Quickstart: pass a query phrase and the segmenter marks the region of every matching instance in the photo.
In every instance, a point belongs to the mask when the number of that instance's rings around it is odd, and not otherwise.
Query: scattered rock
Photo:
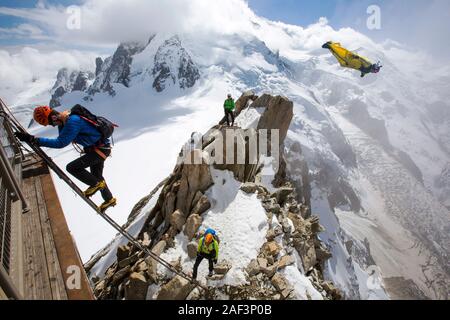
[[[161,287],[161,289],[157,297],[157,300],[185,300],[193,289],[193,285],[187,280],[179,276],[176,276],[167,283]]]
[[[200,215],[194,214],[190,216],[189,217],[186,222],[184,230],[184,233],[190,241],[194,236],[201,224],[203,219],[202,218]]]
[[[125,286],[125,299],[128,300],[144,300],[146,299],[147,291],[149,284],[146,279],[144,275],[141,273],[132,273],[129,278]]]

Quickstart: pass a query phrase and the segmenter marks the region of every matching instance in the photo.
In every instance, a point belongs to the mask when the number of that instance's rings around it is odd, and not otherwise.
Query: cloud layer
[[[64,6],[42,5],[32,8],[10,8],[0,7],[0,14],[10,15],[28,20],[36,25],[34,32],[28,32],[29,36],[33,38],[37,30],[43,30],[56,41],[77,43],[83,45],[109,45],[124,41],[139,40],[147,39],[152,33],[168,33],[188,31],[201,31],[210,30],[226,33],[238,32],[245,29],[250,23],[247,17],[255,15],[243,0],[217,0],[213,2],[205,0],[167,0],[161,1],[123,0],[119,1],[111,0],[86,0],[80,7],[79,23],[80,29],[67,28],[67,24],[73,22],[78,16],[77,11],[68,10]],[[15,31],[2,30],[10,33]]]
[[[48,102],[49,95],[48,90],[52,86],[58,70],[61,68],[94,70],[95,67],[94,62],[97,54],[92,52],[84,52],[75,50],[59,51],[44,51],[34,48],[26,47],[15,53],[4,50],[0,50],[0,93],[5,102],[11,105],[31,103],[35,97],[41,95],[46,100],[38,102]],[[25,96],[27,88],[34,87],[33,92],[27,93],[35,96]],[[40,86],[35,84],[42,81],[42,91],[36,91]]]

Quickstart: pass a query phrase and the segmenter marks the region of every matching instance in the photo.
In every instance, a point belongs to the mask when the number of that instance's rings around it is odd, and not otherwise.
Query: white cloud
[[[46,5],[42,3],[34,8],[12,8],[0,7],[0,14],[15,16],[31,21],[47,32],[55,41],[75,43],[82,45],[109,45],[124,41],[148,39],[152,33],[168,33],[212,30],[217,32],[226,33],[239,32],[249,27],[251,23],[247,17],[255,15],[243,0],[217,0],[213,1],[205,0],[123,0],[119,1],[111,0],[96,1],[92,0],[86,0],[80,7],[80,29],[70,30],[67,26],[67,21],[71,17],[66,8],[62,6]]]
[[[44,52],[35,48],[25,47],[13,54],[5,50],[0,50],[0,95],[9,105],[32,103],[33,97],[29,97],[31,100],[24,99],[23,94],[25,92],[37,82],[43,83],[43,90],[48,92],[56,78],[56,74],[60,68],[66,67],[70,69],[94,70],[96,53],[73,50]],[[40,94],[43,92],[35,92],[35,94]]]
[[[49,38],[43,34],[45,32],[38,27],[34,25],[28,24],[21,24],[16,27],[12,28],[0,28],[0,39],[14,38],[25,39],[29,39],[48,40]]]

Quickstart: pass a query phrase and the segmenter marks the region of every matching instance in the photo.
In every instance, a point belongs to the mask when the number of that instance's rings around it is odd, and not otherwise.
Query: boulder
[[[263,186],[259,184],[251,182],[245,182],[240,188],[243,192],[251,194],[257,192],[262,194],[267,192],[267,189]]]
[[[268,262],[267,259],[263,258],[258,258],[257,260],[258,264],[260,267],[261,268],[266,268],[268,266]]]
[[[184,225],[185,221],[185,217],[183,213],[179,210],[177,210],[173,212],[170,218],[170,225],[176,228],[176,230],[181,231]]]
[[[128,257],[131,251],[131,249],[129,246],[125,245],[122,245],[117,248],[117,261],[119,262]]]
[[[194,287],[189,281],[179,276],[176,276],[167,283],[161,287],[161,289],[157,296],[157,300],[185,300],[193,289]]]
[[[264,268],[261,268],[261,272],[265,274],[267,277],[272,278],[275,274],[277,270],[277,266],[275,263],[274,265],[268,266]]]
[[[284,255],[286,256],[281,257],[278,263],[278,268],[281,269],[285,268],[287,266],[294,264],[294,259],[293,257],[289,255]]]
[[[189,258],[193,259],[196,258],[197,255],[197,251],[198,245],[195,241],[191,242],[187,245],[187,251]]]
[[[148,270],[148,266],[144,259],[139,259],[132,268],[131,271],[134,272],[141,273],[139,272],[144,272]]]
[[[127,276],[131,269],[131,266],[129,265],[125,267],[116,272],[112,278],[111,283],[111,285],[115,285],[119,284],[119,282]]]
[[[208,154],[199,150],[192,150],[186,157],[192,161],[182,164],[181,171],[180,186],[177,195],[175,209],[179,209],[184,213],[189,213],[194,199],[198,191],[205,192],[213,183],[213,182],[208,161]],[[196,164],[196,159],[199,159],[200,164]]]
[[[200,197],[200,198],[195,205],[192,210],[191,215],[200,215],[202,214],[211,208],[211,204],[207,196],[204,195]]]
[[[293,193],[295,189],[287,187],[283,187],[281,188],[280,188],[271,195],[271,197],[275,198],[278,204],[282,206],[286,201],[289,195]]]
[[[344,297],[343,296],[340,290],[335,287],[332,282],[326,281],[321,284],[322,287],[331,298],[335,300],[340,300]]]
[[[271,278],[271,282],[276,289],[281,293],[285,290],[288,289],[288,282],[286,278],[282,275],[280,273],[277,273]]]
[[[230,270],[232,266],[228,263],[226,262],[222,262],[214,267],[214,271],[215,273],[220,275],[224,275]]]
[[[191,240],[194,236],[198,229],[201,225],[203,220],[201,216],[196,214],[190,216],[189,217],[186,222],[184,230],[184,234],[187,236],[188,240]]]
[[[198,190],[194,196],[192,203],[191,212],[193,208],[196,205],[199,200],[203,195],[203,192],[199,191]]]
[[[264,252],[265,252],[267,256],[277,256],[281,249],[279,245],[274,241],[270,241],[272,242],[267,242],[264,246]]]
[[[256,259],[253,259],[246,268],[246,270],[249,276],[251,277],[257,275],[260,271],[260,267]]]
[[[149,284],[144,275],[144,274],[135,272],[130,275],[129,279],[125,285],[125,299],[128,300],[145,300],[146,298],[148,288]]]
[[[105,290],[106,286],[106,280],[103,280],[101,281],[95,285],[94,291],[94,295],[97,297]]]
[[[118,264],[119,269],[124,268],[126,266],[134,264],[139,258],[137,253],[133,255],[120,261]]]
[[[148,232],[144,232],[143,234],[142,245],[146,247],[150,246],[151,242],[151,240],[150,236]]]
[[[244,92],[241,96],[236,102],[235,104],[236,108],[235,109],[236,115],[239,115],[242,110],[246,108],[249,103],[249,101],[253,101],[257,99],[257,97],[253,91],[249,90],[249,91]]]
[[[285,138],[293,116],[293,102],[285,97],[277,96],[275,97],[264,95],[253,102],[252,107],[256,107],[260,106],[266,108],[259,121],[256,129],[279,129],[279,141],[281,145],[283,143]]]
[[[274,240],[276,236],[275,237],[275,233],[273,229],[269,229],[267,233],[266,238],[268,241],[272,241]]]
[[[315,248],[316,253],[316,257],[319,262],[323,262],[331,258],[332,256],[331,252],[326,248],[321,245]]]
[[[186,300],[200,300],[202,296],[202,292],[200,288],[199,290],[199,287],[197,287],[193,289],[187,297]]]
[[[313,234],[317,234],[321,232],[325,231],[325,229],[324,227],[320,225],[319,221],[319,217],[315,216],[312,216],[307,220],[310,224],[311,231]]]
[[[148,268],[147,273],[151,281],[156,282],[157,276],[157,267],[158,263],[152,258],[151,257],[147,257],[145,261],[147,264]],[[165,249],[167,244],[166,241],[162,240],[156,244],[151,251],[158,256],[159,256],[163,253]]]
[[[306,239],[298,238],[294,238],[293,241],[294,246],[301,258],[305,272],[309,271],[316,265],[317,261],[313,238]]]

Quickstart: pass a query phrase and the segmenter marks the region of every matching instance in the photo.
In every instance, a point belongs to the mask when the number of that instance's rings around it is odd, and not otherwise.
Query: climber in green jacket
[[[227,98],[224,103],[224,108],[227,125],[228,126],[230,126],[230,123],[229,117],[230,115],[232,120],[232,124],[231,126],[234,126],[235,117],[234,116],[235,103],[233,99],[231,94],[229,94],[228,93]]]
[[[212,233],[207,233],[201,237],[198,243],[197,253],[197,257],[193,269],[193,279],[196,280],[198,267],[203,259],[208,259],[209,263],[209,272],[208,276],[212,277],[213,273],[213,265],[217,263],[219,250],[219,246],[218,242]]]

